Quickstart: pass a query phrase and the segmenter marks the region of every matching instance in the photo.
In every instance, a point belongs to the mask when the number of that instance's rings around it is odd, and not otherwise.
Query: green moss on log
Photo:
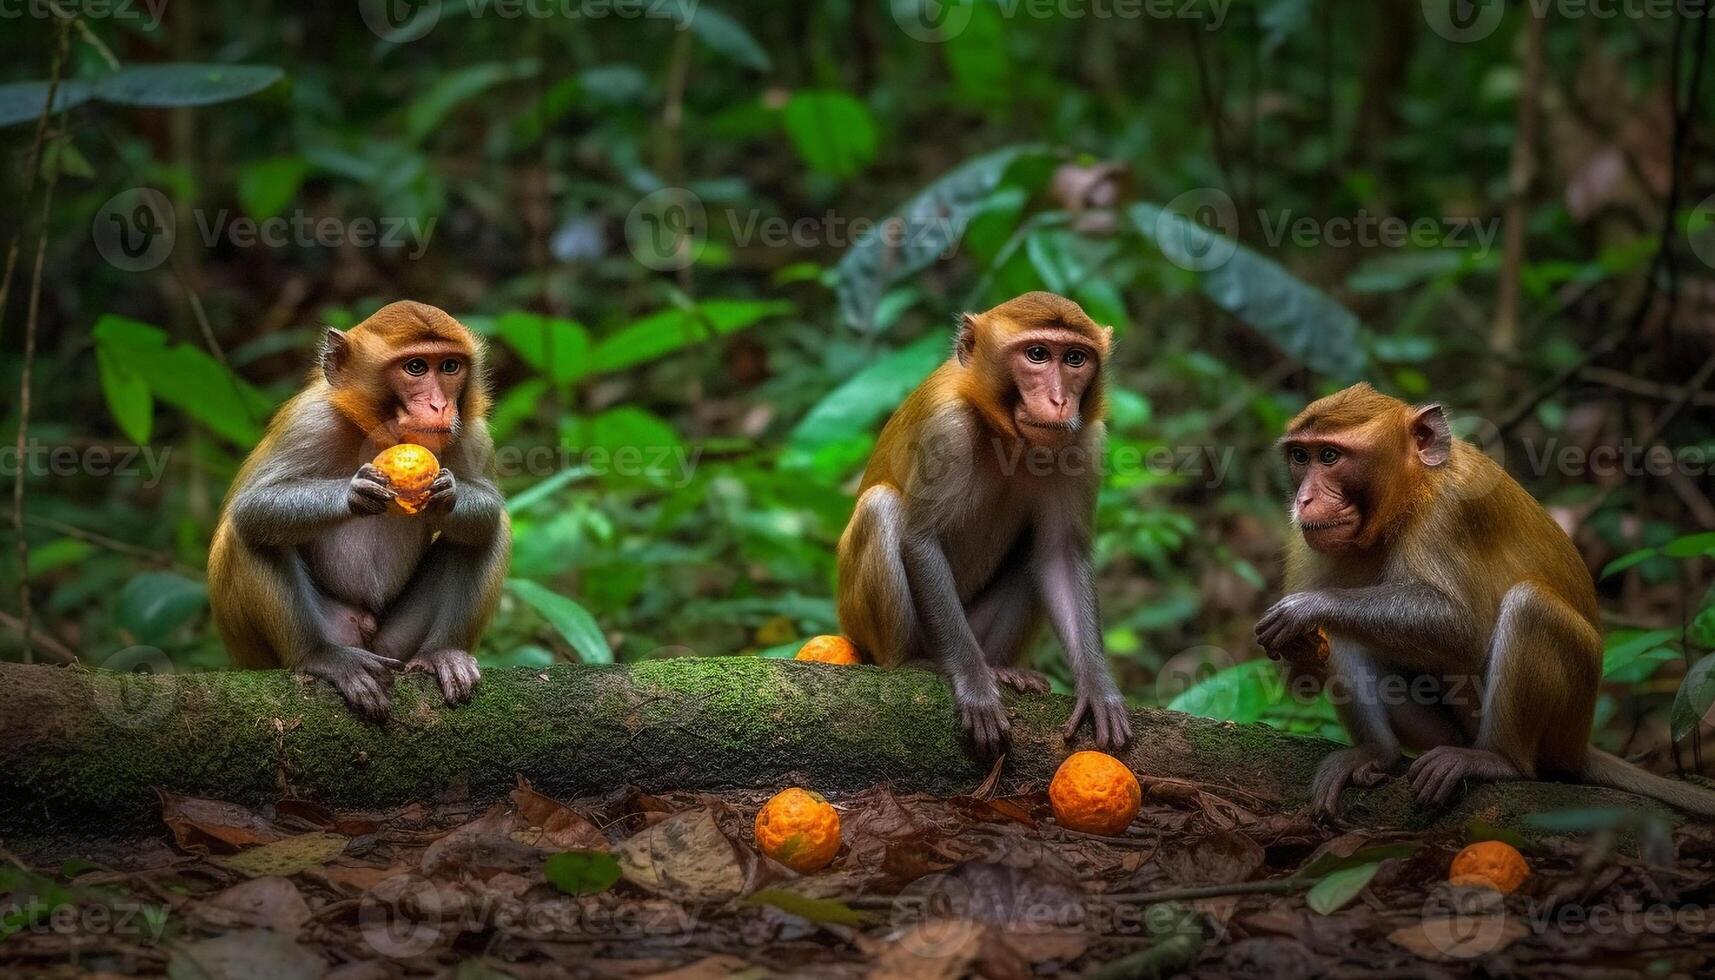
[[[625,666],[491,669],[470,705],[448,709],[426,674],[404,675],[395,686],[391,717],[383,726],[358,721],[325,683],[279,671],[146,675],[0,664],[8,704],[0,723],[0,834],[86,827],[111,832],[147,826],[159,817],[156,789],[254,804],[298,796],[342,808],[377,808],[465,795],[480,800],[501,798],[521,773],[544,792],[563,797],[600,793],[627,783],[649,790],[807,785],[835,793],[883,783],[941,793],[970,790],[989,769],[966,750],[946,686],[931,672],[743,658],[687,658]],[[1315,766],[1333,744],[1156,709],[1137,709],[1125,761],[1141,775],[1186,778],[1237,790],[1272,807],[1301,807]],[[1418,809],[1397,781],[1375,791],[1347,794],[1355,819],[1401,827],[1477,819],[1508,826],[1530,811],[1570,806],[1641,804],[1625,794],[1579,787],[1526,784],[1478,788],[1450,810]],[[1005,773],[1012,787],[1042,786],[1072,747],[1059,735],[1071,703],[1062,696],[1010,697],[1014,738]]]

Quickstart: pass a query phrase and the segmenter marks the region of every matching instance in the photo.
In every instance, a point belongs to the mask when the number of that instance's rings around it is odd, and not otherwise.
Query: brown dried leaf
[[[1528,925],[1520,919],[1503,915],[1474,916],[1457,915],[1425,918],[1422,922],[1395,930],[1387,936],[1391,942],[1423,958],[1445,962],[1471,960],[1499,952],[1530,933]]]
[[[158,793],[162,804],[163,819],[172,831],[179,848],[186,850],[210,847],[225,852],[278,840],[285,835],[270,823],[249,809],[234,804],[178,795],[161,789]]]
[[[297,886],[286,877],[266,876],[248,880],[218,893],[192,907],[190,918],[199,925],[218,930],[264,928],[289,937],[296,937],[312,914]]]
[[[348,841],[340,835],[313,831],[254,847],[226,857],[211,857],[211,861],[221,866],[251,877],[279,876],[288,877],[323,865],[343,852]]]
[[[732,844],[722,833],[709,810],[703,809],[674,815],[634,835],[619,845],[615,852],[625,879],[644,889],[685,902],[723,902],[741,895],[745,884],[745,877]]]
[[[563,804],[534,790],[526,778],[518,774],[517,786],[509,795],[530,829],[514,832],[514,839],[550,850],[607,850],[611,845],[603,833],[589,820]]]

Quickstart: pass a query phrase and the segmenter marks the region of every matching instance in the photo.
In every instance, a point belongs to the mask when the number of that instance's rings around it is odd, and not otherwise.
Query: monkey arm
[[[1036,585],[1075,680],[1076,704],[1067,726],[1068,738],[1075,732],[1086,714],[1090,716],[1099,745],[1116,748],[1130,739],[1130,727],[1123,699],[1109,670],[1103,644],[1087,535],[1065,532],[1039,537],[1033,568]]]
[[[1427,670],[1468,669],[1473,653],[1480,653],[1487,638],[1477,636],[1472,627],[1476,615],[1443,591],[1428,582],[1404,582],[1353,588],[1328,588],[1295,593],[1276,602],[1257,624],[1256,636],[1265,649],[1275,649],[1319,627],[1348,635],[1365,646],[1386,650],[1412,649],[1419,659],[1409,665]]]
[[[938,539],[929,531],[913,530],[906,533],[901,547],[907,577],[917,612],[927,633],[927,650],[948,677],[963,720],[979,748],[989,752],[998,750],[1008,728],[994,673],[986,663],[959,598],[952,569]]]
[[[468,547],[479,547],[491,541],[499,530],[504,511],[504,498],[496,486],[485,477],[457,477],[456,499],[450,511],[441,516],[437,525],[444,539]]]
[[[263,474],[237,491],[230,505],[231,519],[239,535],[253,547],[295,546],[313,540],[329,528],[353,516],[350,502],[351,480],[343,478],[271,477]]]

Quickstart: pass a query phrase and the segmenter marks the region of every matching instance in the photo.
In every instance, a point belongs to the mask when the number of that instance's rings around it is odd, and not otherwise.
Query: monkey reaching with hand
[[[892,667],[912,658],[928,658],[947,676],[966,731],[984,753],[998,752],[1010,728],[997,685],[1046,692],[1047,678],[1016,666],[1038,633],[1045,613],[1062,643],[1076,684],[1076,704],[1065,731],[1069,738],[1087,717],[1102,747],[1122,746],[1130,737],[1129,715],[1106,662],[1092,577],[1092,529],[1103,439],[1103,361],[1109,353],[1111,330],[1095,324],[1076,303],[1056,295],[1036,291],[960,321],[953,356],[908,397],[885,425],[864,475],[856,508],[838,546],[838,616],[843,631],[873,662]]]
[[[1334,704],[1354,744],[1329,756],[1313,780],[1313,805],[1332,813],[1346,784],[1375,785],[1407,750],[1419,753],[1406,772],[1421,802],[1441,803],[1467,779],[1507,780],[1559,776],[1644,794],[1697,814],[1715,815],[1715,792],[1654,775],[1588,745],[1604,650],[1592,580],[1570,538],[1517,482],[1478,449],[1455,438],[1439,405],[1413,407],[1361,384],[1314,402],[1291,421],[1281,443],[1291,475],[1294,534],[1287,547],[1287,594],[1256,625],[1257,640],[1271,656],[1295,660],[1327,634],[1327,665],[1297,664],[1302,673],[1340,682]]]
[[[488,403],[480,346],[465,326],[434,306],[397,301],[346,332],[327,330],[318,367],[306,388],[280,409],[229,490],[211,551],[208,574],[213,615],[234,661],[246,667],[286,667],[331,681],[355,712],[374,720],[386,717],[393,667],[433,673],[448,703],[467,701],[480,675],[472,650],[497,603],[511,547],[504,501],[493,481],[494,448],[485,423]],[[401,443],[423,445],[442,462],[421,515],[387,513],[396,494],[386,475],[369,463],[379,450]]]

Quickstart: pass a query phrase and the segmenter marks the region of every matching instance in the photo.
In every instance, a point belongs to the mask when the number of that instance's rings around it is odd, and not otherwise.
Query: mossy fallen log
[[[677,659],[632,665],[489,670],[470,705],[448,709],[425,674],[400,676],[385,725],[359,722],[327,684],[279,671],[147,675],[0,663],[0,834],[114,833],[145,828],[158,818],[157,789],[254,805],[292,796],[343,808],[377,808],[457,796],[498,800],[521,773],[544,792],[567,799],[631,784],[650,790],[805,785],[836,793],[888,781],[902,790],[968,792],[990,768],[965,748],[946,686],[931,673],[734,657]],[[1154,709],[1136,709],[1127,764],[1145,776],[1184,778],[1234,790],[1266,807],[1302,807],[1311,774],[1332,743]],[[1531,812],[1573,806],[1655,806],[1626,794],[1586,787],[1533,783],[1478,787],[1450,807],[1431,811],[1414,806],[1400,780],[1374,790],[1347,793],[1348,818],[1363,824],[1406,827],[1479,819],[1505,826]],[[1060,696],[1009,696],[1014,741],[1003,776],[1008,787],[1043,786],[1071,747],[1059,735],[1071,702]]]

